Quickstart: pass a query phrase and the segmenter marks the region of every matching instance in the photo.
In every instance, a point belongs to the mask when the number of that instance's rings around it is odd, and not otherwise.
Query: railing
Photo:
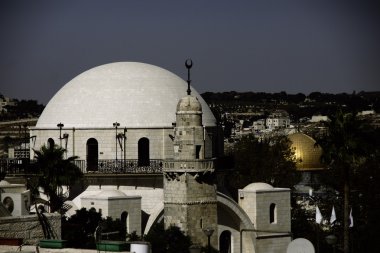
[[[28,171],[31,167],[33,163],[33,161],[32,161],[27,158],[16,158],[14,159],[0,159],[0,171],[1,173],[10,174],[24,174],[28,172]]]
[[[104,174],[113,173],[162,173],[163,161],[161,160],[150,160],[143,164],[139,163],[138,159],[120,159],[116,160],[112,159],[102,159],[95,163],[88,163],[84,160],[75,160],[74,163],[81,169],[83,173],[106,173]]]
[[[163,160],[150,160],[143,163],[140,162],[136,159],[120,159],[116,160],[112,159],[102,159],[95,162],[89,162],[88,164],[86,160],[76,160],[72,162],[77,165],[84,174],[89,173],[101,173],[108,174],[112,173],[117,174],[117,173],[130,174],[143,173],[147,174],[154,173],[161,173],[163,165]],[[0,172],[8,174],[26,174],[35,172],[36,166],[37,165],[35,160],[23,159],[0,159]]]

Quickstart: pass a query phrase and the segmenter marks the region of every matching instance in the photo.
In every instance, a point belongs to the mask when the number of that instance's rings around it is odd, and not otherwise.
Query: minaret
[[[176,119],[176,124],[174,130],[174,139],[173,143],[174,151],[174,159],[165,161],[163,170],[164,176],[164,218],[165,228],[172,226],[177,226],[186,234],[190,236],[193,243],[207,246],[208,242],[208,238],[204,232],[205,228],[214,230],[210,240],[212,246],[217,249],[217,211],[216,188],[214,184],[214,159],[204,159],[204,128],[202,124],[202,108],[200,103],[196,97],[191,96],[190,83],[190,69],[192,65],[191,60],[186,60],[186,66],[188,69],[188,85],[187,96],[183,97],[177,104]]]

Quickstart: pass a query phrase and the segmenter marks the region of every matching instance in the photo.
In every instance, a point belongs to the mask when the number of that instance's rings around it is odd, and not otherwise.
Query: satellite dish
[[[315,253],[315,250],[313,245],[309,240],[302,238],[298,238],[290,242],[287,248],[287,253]]]
[[[5,197],[3,200],[3,204],[7,210],[11,213],[13,212],[14,208],[14,202],[11,197]]]

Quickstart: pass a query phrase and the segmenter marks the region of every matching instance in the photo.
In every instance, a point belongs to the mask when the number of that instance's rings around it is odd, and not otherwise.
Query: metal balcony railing
[[[161,173],[163,165],[163,160],[153,159],[146,161],[142,162],[136,159],[103,159],[96,161],[88,162],[85,160],[76,160],[72,162],[77,165],[84,174],[89,173],[102,173],[106,174],[113,173],[133,174],[140,173],[152,174],[157,173]],[[36,170],[36,166],[38,166],[35,160],[23,159],[0,159],[0,172],[3,173],[15,175],[18,174],[23,174],[34,173]]]

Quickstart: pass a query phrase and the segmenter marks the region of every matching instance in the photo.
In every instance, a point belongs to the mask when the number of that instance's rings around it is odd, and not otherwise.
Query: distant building
[[[253,122],[253,129],[256,131],[260,131],[265,129],[266,128],[265,123],[265,119],[260,119],[258,120]]]
[[[266,127],[270,129],[281,128],[288,128],[290,125],[290,119],[288,113],[284,111],[278,111],[271,113],[269,116],[266,120]]]
[[[320,122],[324,122],[322,121],[326,122],[330,120],[329,119],[328,116],[318,115],[313,115],[311,119],[310,118],[309,122],[313,123]]]
[[[5,111],[3,112],[7,112],[7,111],[6,107],[9,106],[16,106],[16,102],[15,100],[8,97],[0,97],[0,112]]]

